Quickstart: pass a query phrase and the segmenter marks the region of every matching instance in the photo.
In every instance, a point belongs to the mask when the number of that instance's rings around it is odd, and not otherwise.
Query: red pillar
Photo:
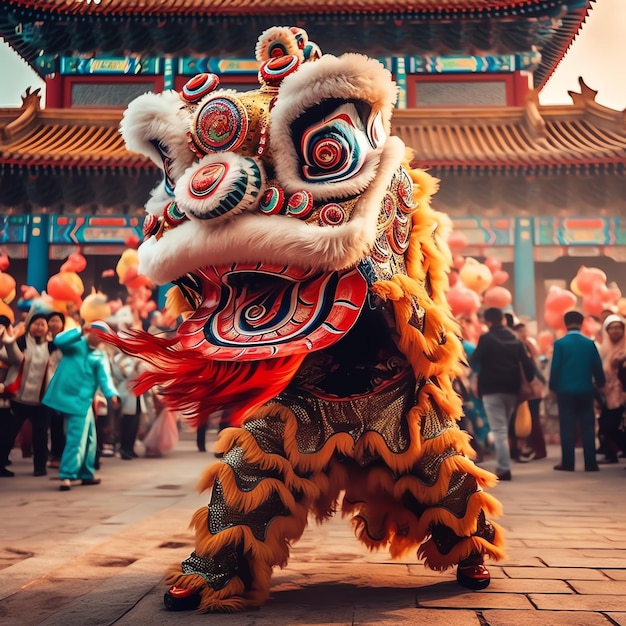
[[[64,108],[63,93],[63,76],[58,73],[49,75],[45,79],[46,87],[45,108]]]

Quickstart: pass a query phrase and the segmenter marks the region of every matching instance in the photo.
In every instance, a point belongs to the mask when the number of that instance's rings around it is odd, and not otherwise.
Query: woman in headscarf
[[[626,358],[626,345],[625,322],[620,316],[613,314],[606,317],[602,327],[602,341],[599,347],[600,354],[606,379],[606,383],[603,391],[604,403],[599,420],[599,429],[606,457],[598,463],[612,464],[618,463],[618,453],[620,449],[620,430],[623,420],[626,397],[619,376],[619,370]]]

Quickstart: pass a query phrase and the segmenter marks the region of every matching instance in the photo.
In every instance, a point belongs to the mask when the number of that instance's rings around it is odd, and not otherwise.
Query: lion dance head
[[[391,135],[391,118],[398,91],[390,73],[380,62],[359,54],[324,55],[301,28],[273,27],[261,34],[256,46],[259,87],[245,92],[227,88],[215,74],[197,74],[179,91],[144,94],[129,105],[120,127],[128,149],[148,156],[164,173],[146,205],[145,238],[139,249],[140,272],[158,284],[174,283],[168,295],[168,308],[184,318],[174,338],[162,339],[131,331],[108,339],[126,351],[149,361],[152,367],[139,381],[137,392],[158,384],[168,403],[201,424],[216,409],[226,409],[235,425],[286,387],[309,354],[335,346],[353,331],[363,313],[390,302],[392,335],[420,380],[454,371],[458,362],[458,344],[443,293],[449,254],[442,243],[443,217],[429,208],[429,199],[438,182],[423,171],[410,168],[411,155],[400,139]],[[442,401],[459,414],[447,379],[437,385]]]

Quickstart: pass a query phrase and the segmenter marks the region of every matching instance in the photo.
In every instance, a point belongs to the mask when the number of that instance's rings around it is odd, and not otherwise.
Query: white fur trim
[[[333,271],[353,266],[368,254],[376,238],[378,216],[382,200],[393,175],[401,164],[405,155],[405,146],[398,137],[390,137],[383,148],[376,177],[358,201],[348,222],[336,227],[312,225],[295,218],[279,215],[269,216],[258,213],[243,213],[234,219],[217,223],[188,221],[169,231],[158,241],[153,236],[139,247],[139,271],[155,282],[161,284],[171,281],[188,272],[210,265],[223,265],[236,262],[247,263],[261,262],[275,264],[288,264],[329,271]]]
[[[186,134],[189,127],[188,118],[177,92],[170,90],[160,94],[146,93],[132,101],[124,113],[120,126],[120,131],[129,150],[140,153],[148,157],[162,170],[163,166],[161,155],[150,142],[155,139],[165,144],[168,148],[171,161],[170,174],[175,182],[194,160],[194,155],[188,147]]]
[[[380,112],[382,125],[386,133],[390,133],[390,121],[397,95],[397,88],[388,70],[378,61],[359,54],[348,53],[338,57],[326,55],[317,61],[304,64],[294,73],[286,77],[280,86],[278,96],[271,115],[271,144],[277,175],[286,191],[290,193],[303,189],[308,190],[317,200],[345,197],[361,192],[369,185],[377,165],[378,153],[374,152],[368,155],[366,163],[358,175],[348,181],[332,184],[317,184],[302,180],[299,161],[291,132],[291,124],[307,110],[327,99],[336,98],[361,100],[370,104],[374,112]]]
[[[186,214],[189,218],[202,220],[209,219],[216,220],[235,216],[243,211],[257,207],[265,186],[264,168],[260,161],[233,153],[206,154],[199,162],[192,165],[181,177],[177,183],[175,191],[175,196],[178,208]],[[189,191],[192,180],[195,174],[204,167],[213,164],[224,164],[228,170],[218,183],[213,193],[202,198],[191,195]],[[240,202],[225,213],[212,217],[211,213],[219,213],[218,208],[241,183],[246,178],[246,189],[243,197]]]
[[[276,26],[266,29],[259,37],[255,49],[255,59],[262,63],[270,59],[268,51],[271,44],[276,41],[280,41],[285,46],[286,54],[290,54],[298,57],[302,63],[304,59],[303,51],[299,47],[297,39],[295,34],[290,27],[280,26]],[[300,36],[306,36],[306,32],[299,29]]]

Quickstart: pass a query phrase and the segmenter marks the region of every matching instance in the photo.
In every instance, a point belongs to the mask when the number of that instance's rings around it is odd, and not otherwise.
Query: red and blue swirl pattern
[[[357,128],[349,115],[340,112],[306,129],[303,133],[300,140],[300,147],[304,163],[302,169],[304,179],[313,182],[319,183],[328,181],[339,182],[350,178],[360,171],[365,161],[366,153],[362,145],[364,135],[362,131]]]
[[[182,347],[201,349],[207,356],[219,360],[256,360],[309,352],[330,346],[343,337],[356,322],[367,297],[367,282],[357,268],[331,273],[262,264],[249,265],[235,264],[227,267],[208,267],[197,273],[198,283],[202,290],[203,302],[193,315],[180,326],[179,335]]]

